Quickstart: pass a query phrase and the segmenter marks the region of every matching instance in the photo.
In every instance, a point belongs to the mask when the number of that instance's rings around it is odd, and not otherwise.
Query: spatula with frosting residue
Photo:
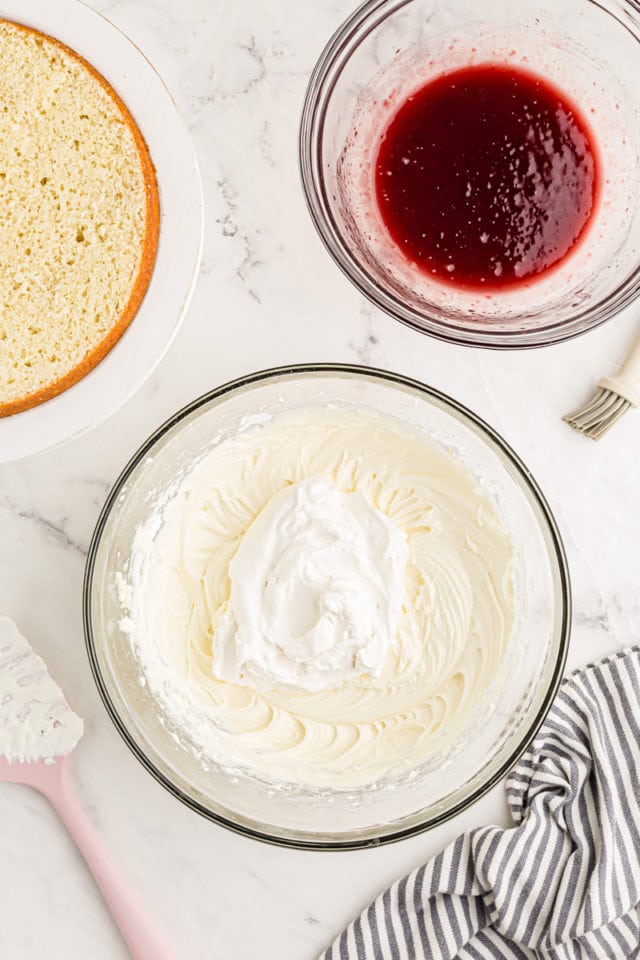
[[[12,620],[0,616],[0,780],[27,785],[42,793],[50,802],[65,825],[94,876],[135,960],[173,960],[173,956],[159,938],[147,920],[133,893],[127,889],[123,879],[111,862],[102,842],[87,818],[73,792],[68,773],[70,755],[83,733],[83,722],[69,707],[61,690],[50,676],[44,663],[21,634]]]

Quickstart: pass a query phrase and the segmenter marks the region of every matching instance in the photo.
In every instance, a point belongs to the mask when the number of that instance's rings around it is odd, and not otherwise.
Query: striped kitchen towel
[[[335,941],[322,960],[532,960],[595,960],[640,958],[640,922],[637,908],[640,900],[640,647],[635,647],[578,671],[563,682],[547,719],[529,750],[506,780],[514,828],[483,827],[461,836],[436,858],[387,890]]]

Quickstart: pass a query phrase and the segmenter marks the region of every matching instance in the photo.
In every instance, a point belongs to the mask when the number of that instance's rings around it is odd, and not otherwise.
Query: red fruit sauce
[[[435,79],[408,98],[394,116],[380,143],[375,172],[377,205],[390,235],[407,257],[427,273],[456,286],[496,290],[530,280],[562,261],[576,246],[594,210],[599,178],[595,147],[587,125],[577,109],[546,81],[526,72],[506,66],[483,65],[464,68]]]

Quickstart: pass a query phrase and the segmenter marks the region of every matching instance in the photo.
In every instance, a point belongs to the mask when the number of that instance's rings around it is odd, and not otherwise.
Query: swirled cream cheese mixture
[[[120,625],[129,633],[148,685],[168,718],[204,759],[276,782],[314,787],[347,788],[373,784],[416,768],[463,734],[484,702],[501,668],[513,625],[512,542],[489,497],[463,463],[400,422],[353,408],[309,408],[282,415],[219,443],[186,473],[174,494],[137,530],[132,557],[120,581],[121,597],[129,612]]]

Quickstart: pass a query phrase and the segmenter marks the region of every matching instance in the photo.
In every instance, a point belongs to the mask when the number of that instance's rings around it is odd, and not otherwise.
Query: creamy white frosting
[[[122,628],[129,633],[149,689],[157,699],[173,731],[203,758],[274,781],[338,789],[377,783],[416,768],[462,735],[486,704],[502,666],[513,625],[512,543],[492,500],[464,464],[420,433],[393,419],[350,408],[296,410],[221,442],[189,470],[165,502],[158,502],[135,536],[133,553],[121,579]],[[277,553],[275,533],[286,506],[309,478],[321,478],[346,496],[356,493],[377,516],[402,532],[407,562],[392,548],[403,571],[402,604],[394,636],[383,661],[364,669],[364,649],[348,648],[357,665],[339,685],[341,654],[317,659],[313,672],[316,679],[325,668],[333,683],[317,690],[292,689],[304,672],[304,658],[313,646],[302,623],[283,628],[289,611],[282,591],[283,608],[265,612],[255,561],[266,569]],[[387,576],[383,568],[347,569],[344,555],[341,570],[371,597]],[[271,648],[259,651],[248,625],[260,621],[259,633],[269,635]],[[392,623],[390,600],[375,620],[380,636]],[[302,655],[288,641],[304,635]],[[371,559],[380,558],[380,546],[369,547]],[[353,609],[340,623],[362,616]],[[332,642],[327,630],[321,643]]]
[[[307,478],[291,484],[274,494],[249,526],[229,564],[230,598],[213,636],[213,674],[220,679],[245,684],[257,690],[317,691],[335,687],[362,674],[379,677],[395,639],[403,598],[407,545],[405,533],[358,491],[344,493],[325,478]]]
[[[42,659],[36,655],[13,621],[0,615],[0,755],[12,762],[33,762],[41,760],[52,762],[56,757],[68,754],[75,747],[83,732],[83,721],[71,710],[60,689],[50,676]]]

